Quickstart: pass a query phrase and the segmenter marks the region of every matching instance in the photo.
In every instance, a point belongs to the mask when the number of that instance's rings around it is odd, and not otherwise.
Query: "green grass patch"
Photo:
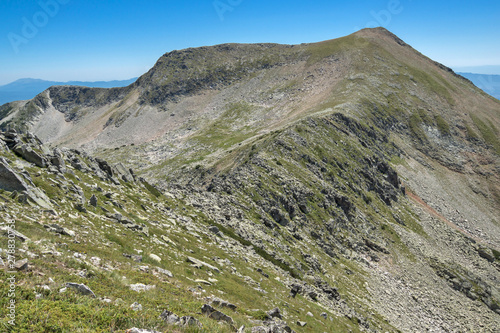
[[[466,127],[466,138],[469,140],[479,140],[480,138],[478,134],[467,124],[465,127]]]
[[[450,105],[454,105],[455,102],[450,93],[447,87],[442,82],[440,83],[441,80],[437,79],[432,75],[409,65],[406,65],[408,72],[411,76],[412,80],[413,81],[419,84],[421,84],[426,88],[428,92],[436,95],[441,98],[444,98]]]
[[[495,249],[491,249],[492,252],[496,260],[500,260],[500,251],[499,251]]]
[[[497,155],[500,155],[500,141],[498,133],[499,133],[498,129],[488,120],[487,123],[475,115],[470,115],[475,125],[479,130],[485,142],[491,146],[492,146]]]
[[[427,142],[427,138],[421,126],[423,123],[423,121],[419,113],[415,112],[410,115],[409,120],[409,127],[414,136],[422,143],[426,143]]]
[[[162,196],[162,193],[155,187],[149,183],[145,180],[142,182],[145,187],[153,196],[157,197],[157,198]]]
[[[449,125],[444,119],[441,115],[436,115],[434,116],[436,123],[437,127],[441,134],[445,136],[450,136],[451,134],[450,126]]]

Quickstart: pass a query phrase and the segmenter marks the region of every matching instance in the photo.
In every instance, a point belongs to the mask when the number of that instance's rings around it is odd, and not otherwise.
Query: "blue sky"
[[[125,79],[144,74],[165,51],[230,42],[250,43],[255,42],[299,43],[320,41],[344,36],[365,27],[384,26],[424,54],[454,69],[500,75],[500,1],[453,1],[395,0],[349,1],[319,0],[312,2],[292,0],[194,0],[190,1],[148,0],[0,0],[0,85],[25,77],[58,81],[83,80],[87,81]]]

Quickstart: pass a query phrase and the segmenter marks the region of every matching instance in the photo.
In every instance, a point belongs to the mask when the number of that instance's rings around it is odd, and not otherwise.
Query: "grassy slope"
[[[66,181],[73,181],[82,188],[87,198],[95,194],[100,205],[110,211],[119,212],[136,223],[149,227],[149,236],[137,231],[132,231],[106,218],[102,209],[87,206],[88,213],[78,212],[72,207],[73,203],[63,184],[64,180],[36,167],[25,167],[33,177],[34,183],[59,204],[57,217],[23,205],[9,198],[10,193],[1,192],[7,202],[1,219],[15,216],[17,230],[32,239],[25,243],[17,242],[17,259],[29,257],[30,267],[28,271],[17,273],[16,302],[17,332],[41,331],[52,332],[122,331],[131,327],[154,328],[164,331],[169,329],[157,316],[166,308],[180,315],[193,315],[201,321],[206,332],[230,332],[232,328],[217,323],[199,314],[206,296],[213,295],[223,298],[239,306],[236,311],[224,310],[240,325],[252,326],[250,319],[257,316],[251,309],[268,310],[277,305],[285,312],[285,318],[297,332],[313,332],[320,331],[339,332],[350,330],[357,331],[357,319],[350,320],[330,313],[333,321],[323,319],[318,315],[326,310],[318,304],[301,296],[293,299],[288,296],[288,288],[282,283],[289,277],[288,273],[264,260],[265,253],[249,253],[234,234],[228,231],[219,238],[205,230],[214,223],[202,213],[180,198],[176,199],[168,195],[158,197],[146,187],[128,184],[117,186],[101,181],[90,174],[74,170],[75,175],[66,175]],[[66,282],[84,283],[92,289],[98,298],[92,299],[69,290],[64,293],[59,292]],[[222,273],[214,273],[207,269],[195,269],[186,262],[187,255],[193,256],[219,267]],[[46,231],[44,225],[56,223],[76,232],[77,237],[61,236]],[[141,283],[157,286],[151,291],[140,293],[131,291],[127,285]],[[140,249],[144,258],[142,263],[137,263],[123,256],[123,253],[136,254]],[[254,283],[247,283],[245,277],[258,282],[267,293],[256,292]],[[155,271],[156,267],[170,270],[175,277],[170,278]],[[2,307],[6,305],[7,284],[3,283],[1,291]],[[142,303],[143,311],[135,312],[129,308],[133,302]],[[307,321],[309,326],[304,330],[294,325],[297,319]],[[211,260],[215,257],[231,260],[232,264],[227,266]],[[104,194],[108,192],[116,193],[114,200],[121,208],[112,204]],[[208,280],[216,278],[212,286],[195,283],[196,279]],[[159,255],[163,260],[158,263],[148,257],[149,253]],[[256,267],[262,267],[270,278],[265,278],[256,271]],[[304,309],[313,313],[316,319],[309,319],[304,316]],[[224,240],[234,245],[230,250],[219,244]],[[234,254],[235,250],[247,253],[246,257]],[[3,269],[0,273],[3,281],[8,275]],[[87,278],[76,275],[86,269]],[[101,187],[103,191],[97,191],[89,183]],[[107,305],[101,298],[108,298],[113,302]],[[15,156],[7,153],[9,160],[16,160]],[[101,258],[99,264],[91,258]],[[231,271],[236,271],[242,275],[233,275]],[[167,243],[161,236],[169,237]]]

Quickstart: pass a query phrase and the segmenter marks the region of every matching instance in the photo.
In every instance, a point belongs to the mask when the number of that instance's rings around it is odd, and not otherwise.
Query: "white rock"
[[[99,266],[101,261],[101,258],[97,257],[92,257],[91,256],[90,261],[94,266]]]
[[[173,276],[173,274],[169,271],[165,269],[157,267],[158,268],[156,268],[158,272],[162,274],[167,275],[167,276],[172,278]]]
[[[139,283],[137,284],[131,284],[130,286],[131,290],[138,292],[141,292],[150,290],[156,288],[156,286],[154,285],[147,285]]]
[[[135,302],[129,307],[134,311],[142,311],[142,305],[136,302]]]
[[[149,257],[155,261],[157,262],[161,262],[161,258],[157,255],[151,253],[150,255],[149,253]]]

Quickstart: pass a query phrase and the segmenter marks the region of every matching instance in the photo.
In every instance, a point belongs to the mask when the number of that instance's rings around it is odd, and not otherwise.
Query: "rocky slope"
[[[21,257],[30,257],[27,276],[41,275],[23,287],[24,303],[52,307],[68,328],[75,324],[67,314],[89,308],[105,319],[88,325],[87,330],[136,327],[165,330],[175,324],[180,330],[231,331],[245,325],[248,331],[344,332],[349,331],[493,331],[500,326],[500,223],[500,159],[500,102],[482,92],[465,79],[425,57],[385,29],[367,29],[343,38],[314,44],[288,45],[265,44],[249,45],[232,44],[170,52],[130,87],[113,89],[95,89],[76,87],[52,87],[29,102],[8,103],[0,108],[2,126],[36,133],[22,136],[12,131],[3,134],[2,184],[6,221],[16,220],[27,238]],[[99,300],[58,291],[62,287],[81,289],[70,283],[85,283]],[[126,311],[131,320],[112,321],[117,311]],[[221,297],[237,307],[228,310],[212,298]],[[100,305],[120,299],[126,302],[115,309]],[[48,245],[60,254],[52,258],[43,253]],[[136,297],[144,310],[128,310]],[[67,310],[65,304],[76,299],[79,308]],[[90,277],[79,275],[78,267],[93,272]],[[142,254],[147,266],[132,262]],[[143,295],[129,292],[130,288],[144,290]],[[44,325],[37,315],[31,325]]]

